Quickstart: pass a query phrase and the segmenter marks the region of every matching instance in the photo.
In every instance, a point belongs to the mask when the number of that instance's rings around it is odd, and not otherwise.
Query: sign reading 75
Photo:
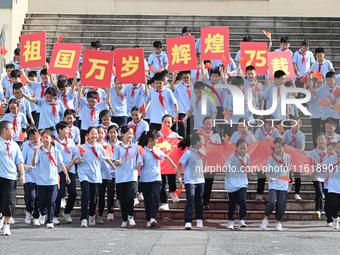
[[[241,69],[245,74],[245,70],[247,66],[251,65],[255,67],[257,75],[258,74],[266,74],[268,68],[267,65],[267,43],[263,42],[241,42],[240,45],[241,54],[240,61]]]

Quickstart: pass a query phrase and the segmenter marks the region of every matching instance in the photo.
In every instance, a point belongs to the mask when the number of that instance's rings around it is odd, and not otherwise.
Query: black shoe
[[[203,209],[207,211],[211,211],[210,210],[209,204],[205,204]]]

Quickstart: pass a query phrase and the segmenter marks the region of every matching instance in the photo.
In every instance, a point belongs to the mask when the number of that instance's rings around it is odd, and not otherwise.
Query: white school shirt
[[[65,167],[72,161],[73,155],[75,160],[79,157],[79,151],[76,146],[73,140],[69,138],[68,138],[66,143],[62,143],[58,136],[55,140],[55,146],[61,153]],[[69,171],[69,173],[76,174],[75,167],[74,163]],[[66,147],[69,151],[69,153],[66,149]],[[66,146],[65,146],[62,144],[66,144]]]
[[[65,109],[75,109],[74,106],[74,104],[75,94],[70,94],[72,93],[68,92],[64,95],[63,95],[59,92],[57,97],[62,103],[64,105]],[[64,98],[65,96],[66,103],[65,105]]]
[[[144,147],[144,155],[140,155],[142,163],[143,161],[143,166],[140,167],[140,177],[139,181],[142,182],[149,182],[162,181],[161,172],[161,167],[160,160],[157,160],[155,156],[153,154],[150,149],[145,146]],[[152,149],[157,156],[162,160],[165,156],[165,155],[158,147],[154,146]]]
[[[311,119],[321,118],[322,116],[322,111],[320,97],[315,94],[311,94],[311,98],[308,105],[308,109],[310,113],[311,113],[310,118]]]
[[[27,84],[26,85],[26,86],[31,96],[33,96],[35,92],[32,88],[31,85]],[[29,102],[31,108],[31,112],[32,112],[36,111],[37,105],[35,103],[31,102]]]
[[[101,144],[100,145],[97,141],[94,146],[93,146],[98,156],[98,158],[95,154],[92,149],[92,146],[87,142],[81,146],[86,152],[85,153],[81,153],[80,157],[81,155],[83,157],[83,161],[78,165],[78,172],[79,180],[80,182],[85,181],[89,182],[90,183],[102,183],[101,168],[101,159],[106,157],[105,156],[105,151]]]
[[[19,140],[19,136],[23,128],[24,129],[25,129],[27,124],[28,124],[26,117],[23,113],[20,112],[16,115],[12,114],[14,113],[9,113],[5,114],[1,121],[8,121],[14,124],[14,117],[15,115],[16,117],[17,122],[17,126],[16,130],[14,130],[13,140],[16,141],[22,141],[20,140]],[[13,129],[14,127],[14,125],[13,124]]]
[[[328,186],[328,193],[333,193],[340,194],[340,169],[339,163],[340,163],[339,159],[337,155],[333,155],[325,160],[322,165],[322,169],[325,170],[329,170],[328,175],[329,173]]]
[[[97,103],[94,107],[95,113],[92,119],[91,117],[91,113],[92,109],[89,107],[88,103],[83,100],[82,100],[80,104],[81,108],[82,106],[81,113],[81,130],[86,130],[91,126],[95,126],[96,128],[99,124],[99,113],[104,109],[108,109],[108,107],[105,102],[105,101],[100,102],[102,103]]]
[[[162,117],[166,114],[171,114],[171,106],[178,103],[172,92],[170,89],[163,88],[160,92],[156,92],[159,91],[155,89],[151,89],[150,88],[148,97],[146,98],[146,102],[150,102],[149,106],[150,112],[150,123],[161,124],[162,122]],[[159,98],[160,93],[161,93],[162,97],[163,97],[164,107],[163,107]]]
[[[11,180],[17,180],[17,165],[21,163],[24,163],[24,161],[20,148],[17,143],[12,140],[8,141],[10,142],[5,141],[1,136],[0,139],[0,177]],[[9,148],[9,151],[6,150]],[[6,142],[7,144],[8,142],[8,148]]]
[[[296,75],[297,78],[303,76],[308,73],[308,72],[311,68],[311,67],[315,62],[314,56],[312,52],[310,51],[306,51],[304,54],[300,48],[299,50],[294,53],[293,60],[293,64],[294,62],[297,66],[297,70],[301,73],[301,76]],[[301,62],[303,61],[303,54],[305,57],[305,62]]]
[[[133,120],[131,120],[128,124],[129,126],[133,126],[133,128],[136,128],[136,132],[134,134],[132,141],[132,143],[136,143],[138,142],[140,137],[144,131],[149,131],[149,125],[146,121],[142,119],[137,125],[135,124]]]
[[[198,100],[196,96],[197,95],[193,95],[190,100],[190,110],[194,116],[194,130],[203,129],[203,121],[206,116],[212,116],[212,114],[217,113],[217,110],[215,105],[212,99],[207,95],[206,96],[206,106],[207,112],[206,110],[206,115],[202,115],[202,100],[200,99]]]
[[[268,141],[267,136],[269,136],[269,135],[274,139],[279,138],[281,136],[279,130],[275,128],[269,132],[267,132],[263,126],[259,128],[258,128],[255,133],[255,138],[260,141]]]
[[[137,86],[133,86],[133,84],[125,84],[121,91],[122,96],[125,97],[126,97],[127,107],[127,116],[130,117],[131,117],[131,110],[134,106],[138,106],[140,107],[144,104],[145,94],[145,85],[141,83],[140,82]]]
[[[333,70],[333,66],[332,64],[329,60],[325,59],[324,58],[323,62],[316,61],[312,66],[311,70],[312,72],[317,71],[323,74],[324,79],[325,78],[328,71],[329,72],[332,68]]]
[[[191,70],[191,80],[193,83],[199,80],[202,80],[202,74],[201,67],[197,67],[197,69],[195,69]],[[208,79],[209,77],[209,73],[207,69],[206,68],[204,72],[206,76]],[[197,72],[199,72],[198,80],[197,78]]]
[[[226,189],[228,193],[233,193],[237,191],[242,188],[247,188],[248,186],[248,181],[246,169],[240,168],[242,167],[241,156],[235,151],[228,159],[226,163],[225,162],[224,167],[226,167],[230,166],[230,170],[226,172],[225,183],[225,189]],[[246,153],[244,157],[242,159],[246,165],[247,166],[249,166],[250,158],[250,156]]]
[[[34,153],[34,148],[36,148],[36,146],[32,144],[28,141],[28,145],[24,147],[23,146],[22,154],[24,161],[25,164],[29,166],[32,166],[32,161]],[[35,167],[34,167],[30,170],[24,170],[25,172],[25,183],[36,183],[36,176]]]
[[[272,183],[268,180],[268,190],[274,189],[275,190],[287,191],[288,189],[288,182],[276,178],[281,177],[287,177],[289,176],[290,166],[290,155],[286,153],[283,152],[283,156],[284,157],[280,158],[275,153],[271,156],[269,158],[267,162],[266,167],[267,167],[266,172],[269,173],[270,177],[275,179]],[[286,168],[284,165],[279,163],[275,161],[273,157],[275,157],[279,162],[279,160],[283,160],[285,164]]]
[[[138,172],[136,166],[137,163],[140,162],[140,157],[138,149],[138,145],[131,143],[129,150],[128,148],[128,153],[126,154],[127,149],[126,145],[122,142],[119,143],[119,144],[115,146],[115,148],[113,156],[113,160],[117,160],[121,159],[123,163],[117,166],[115,171],[116,175],[116,180],[115,180],[117,184],[121,183],[130,182],[136,182],[138,179]]]
[[[292,134],[292,130],[290,129],[288,130],[286,130],[283,134],[284,139],[285,137],[285,144],[286,144],[299,150],[303,149],[302,148],[302,144],[305,144],[305,134],[303,134],[300,130],[294,135]],[[293,138],[294,136],[296,141],[294,144],[294,138]],[[297,144],[296,145],[296,146],[293,145]]]
[[[110,100],[112,107],[115,112],[114,117],[120,117],[127,116],[127,97],[122,95],[119,97],[117,96],[116,87],[112,87],[111,91],[111,95]],[[111,115],[112,113],[110,109]]]
[[[168,64],[168,59],[167,54],[162,51],[161,52],[159,56],[157,56],[155,52],[149,55],[148,61],[148,65],[152,65],[154,70],[156,70],[156,71],[160,69],[160,67],[163,71],[167,62]],[[154,72],[150,71],[150,78],[152,78],[155,74]]]
[[[232,135],[230,139],[229,143],[234,144],[232,143],[237,143],[237,141],[243,137],[244,137],[243,140],[244,138],[247,142],[251,142],[256,141],[256,139],[254,135],[249,131],[248,132],[246,135],[242,135],[239,131],[235,131]]]
[[[273,103],[273,97],[272,99],[273,94],[272,92],[275,87],[277,90],[277,105],[276,110],[272,113],[270,114],[272,115],[277,119],[281,120],[285,119],[285,116],[282,116],[281,113],[281,90],[282,86],[278,86],[274,83],[266,87],[266,88],[263,93],[263,99],[265,100],[266,104],[266,108],[267,110],[270,109]]]
[[[194,91],[191,87],[191,84],[186,84],[185,82],[181,82],[176,85],[175,84],[174,95],[178,103],[178,113],[186,114],[188,110],[190,107],[190,97],[193,95]],[[188,88],[190,92],[190,96],[189,98]]]
[[[53,146],[51,148],[50,152],[54,160],[55,164],[51,161],[50,160],[49,154],[46,150],[44,146],[43,145],[39,147],[36,157],[36,167],[35,165],[36,173],[36,184],[42,186],[58,185],[59,179],[58,181],[59,175],[59,170],[58,166],[59,166],[63,163],[63,159],[61,153],[58,149]]]
[[[102,180],[111,180],[111,175],[110,166],[105,162],[105,158],[101,158],[101,172]],[[110,145],[106,142],[104,140],[103,144],[100,144],[103,148],[105,151],[106,154],[107,146],[112,146]]]
[[[58,123],[63,120],[64,116],[64,113],[65,109],[63,104],[58,100],[54,103],[57,110],[57,112],[55,116],[53,113],[53,107],[50,102],[49,104],[45,98],[39,99],[37,104],[40,108],[40,112],[39,125],[38,130],[53,127],[55,127],[57,123]]]
[[[317,148],[311,151],[308,157],[311,158],[315,159],[318,164],[322,164],[328,157],[327,150],[327,146],[324,147],[326,148],[322,151],[320,150],[318,146],[317,147]],[[324,182],[324,178],[325,176],[322,172],[318,172],[314,178],[313,181],[317,181]],[[314,166],[315,167],[316,167],[315,163]]]
[[[183,166],[184,183],[187,184],[198,184],[205,183],[203,167],[203,162],[204,158],[200,155],[199,155],[198,151],[191,147],[182,155],[182,156],[179,161]]]
[[[321,98],[329,102],[329,104],[331,104],[330,99],[326,96],[331,95],[334,97],[334,93],[337,87],[335,87],[331,89],[328,85],[325,85],[315,90],[315,94]],[[331,117],[337,119],[339,119],[339,112],[334,110],[327,106],[321,106],[322,111],[322,115],[321,117],[323,121],[329,117]],[[336,98],[333,99],[336,101]]]

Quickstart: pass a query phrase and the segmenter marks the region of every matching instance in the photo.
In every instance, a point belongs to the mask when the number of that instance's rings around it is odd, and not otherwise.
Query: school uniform
[[[131,117],[131,109],[135,106],[141,107],[144,103],[145,93],[145,85],[141,83],[140,83],[135,86],[132,84],[125,84],[121,91],[120,91],[122,96],[126,98],[127,109],[126,109],[128,118],[129,117]]]
[[[279,49],[273,50],[276,52],[280,52],[284,50],[280,47]],[[289,51],[291,55],[292,60],[293,58],[293,52],[289,49],[285,50],[288,51]]]
[[[17,165],[24,163],[24,160],[20,149],[18,145],[14,141],[10,140],[11,141],[5,141],[1,136],[0,138],[0,188],[1,186],[0,193],[0,206],[1,206],[0,210],[3,216],[7,216],[11,217],[13,215],[16,203],[16,191],[17,169]]]
[[[87,89],[85,95],[84,93],[83,101],[85,98],[86,103],[87,101],[87,93],[93,91],[93,92],[97,92],[97,103],[99,103],[104,102],[107,96],[107,93],[102,89],[100,88],[96,90],[91,89]]]
[[[265,172],[269,174],[271,178],[275,178],[273,182],[268,181],[269,196],[265,211],[265,216],[269,217],[273,210],[275,205],[276,209],[276,220],[281,221],[285,211],[286,207],[287,198],[288,182],[276,178],[280,177],[285,176],[289,177],[290,165],[290,155],[283,152],[283,157],[281,158],[275,153],[268,159]]]
[[[191,80],[194,84],[197,81],[202,80],[202,74],[201,67],[197,67],[197,69],[195,69],[191,70]],[[209,78],[209,73],[207,69],[205,69],[204,73],[207,78]]]
[[[74,143],[76,144],[80,143],[80,132],[79,128],[73,125],[70,127],[70,131],[69,136],[68,138],[73,139]]]
[[[190,147],[182,156],[179,161],[183,166],[184,184],[185,182],[186,195],[185,218],[185,222],[192,222],[194,203],[195,205],[195,209],[196,219],[203,219],[203,201],[204,185],[203,162],[204,158],[194,148]],[[198,171],[197,167],[201,168]]]
[[[277,128],[271,129],[268,133],[265,129],[263,125],[262,127],[258,128],[255,133],[255,138],[260,141],[264,141],[273,140],[277,138],[281,137],[280,133]]]
[[[38,203],[37,193],[36,178],[35,167],[34,167],[30,170],[26,170],[25,168],[25,182],[24,186],[25,196],[25,203],[26,209],[29,213],[33,213],[33,218],[38,220],[39,216]],[[36,148],[37,147],[29,142],[28,145],[23,148],[22,153],[25,165],[32,166],[32,161],[34,153],[34,148]]]
[[[24,97],[20,99],[18,99],[14,96],[13,96],[8,100],[11,100],[13,98],[17,99],[19,106],[19,111],[25,115],[27,117],[32,112],[30,102],[26,99]]]
[[[321,132],[321,118],[323,113],[321,107],[320,100],[321,98],[315,94],[311,94],[311,98],[308,104],[308,109],[311,114],[309,118],[310,118],[312,127],[312,130],[313,144],[315,148],[317,146],[316,141],[316,135]]]
[[[112,107],[115,112],[114,116],[111,111],[110,109],[110,111],[113,116],[112,118],[112,122],[116,123],[119,126],[123,126],[127,124],[127,115],[128,117],[127,110],[127,97],[122,95],[119,97],[117,96],[116,87],[112,87],[111,91],[111,95],[110,100]]]
[[[245,154],[243,158],[239,155],[236,150],[228,159],[224,166],[225,167],[230,166],[230,169],[226,172],[225,185],[225,189],[227,190],[229,199],[229,205],[228,214],[229,220],[234,220],[236,204],[238,202],[240,207],[239,212],[239,217],[242,221],[246,215],[247,204],[246,201],[246,191],[248,186],[248,182],[247,173],[245,167],[249,166],[250,158],[248,154]]]
[[[33,98],[39,99],[43,99],[45,96],[45,92],[47,88],[52,87],[52,85],[50,82],[46,84],[45,84],[42,82],[32,82],[31,86],[28,86],[30,91],[31,90],[34,94],[35,91],[35,97]],[[38,122],[35,121],[37,126],[39,124],[40,110],[40,106],[36,105],[35,104],[36,108],[36,116],[32,116],[35,117],[34,120],[38,119]]]
[[[257,140],[256,139],[254,135],[253,135],[249,130],[247,134],[243,135],[238,131],[235,131],[231,137],[229,143],[231,144],[238,143],[236,142],[240,139],[244,139],[248,142],[252,142]]]
[[[53,218],[56,205],[56,200],[58,192],[58,166],[63,163],[63,159],[61,154],[59,150],[53,146],[51,146],[51,150],[48,152],[43,145],[39,147],[36,157],[36,164],[35,168],[36,172],[36,181],[38,193],[39,203],[39,208],[41,215],[45,215],[45,209],[47,209],[47,223],[52,223]]]
[[[118,165],[115,170],[117,195],[120,201],[122,213],[122,217],[123,221],[127,221],[128,216],[133,216],[134,199],[136,195],[137,188],[138,172],[136,166],[137,163],[140,162],[140,156],[138,150],[138,145],[131,143],[131,145],[127,147],[123,142],[120,142],[115,148],[113,156],[113,160],[122,160],[122,164]]]
[[[7,85],[8,86],[12,84],[12,82],[11,78],[8,77],[8,75],[4,76],[3,77],[1,80],[1,84],[2,88],[7,89]]]
[[[258,110],[260,110],[260,106],[259,93],[263,93],[263,86],[260,82],[255,80],[253,83],[246,79],[244,81],[244,88],[249,89],[247,88],[251,88],[251,93],[252,91],[253,98],[255,102],[255,105]],[[256,87],[260,88],[259,89],[259,91],[257,91]]]
[[[37,106],[41,107],[40,112],[39,124],[38,129],[44,129],[53,127],[53,129],[56,125],[56,124],[63,120],[64,116],[64,113],[65,109],[62,103],[58,100],[53,103],[48,103],[45,98],[41,98],[43,99],[38,99]]]
[[[14,60],[10,60],[7,64],[13,64],[15,67],[15,69],[19,69],[20,67],[20,62],[16,61],[18,60],[12,59]],[[28,71],[28,68],[26,68],[22,70],[24,70],[24,72],[26,72]]]
[[[328,72],[333,69],[333,65],[329,60],[325,59],[320,63],[321,62],[317,61],[312,65],[311,70],[312,72],[317,71],[323,74],[324,79],[325,78],[327,73]]]
[[[63,104],[66,110],[67,109],[74,109],[74,104],[75,94],[70,94],[72,93],[68,92],[64,95],[63,95],[59,92],[57,97]]]
[[[7,86],[6,91],[6,98],[10,98],[10,97],[14,96],[13,85],[14,84],[11,84]],[[27,86],[24,85],[23,88],[24,93],[30,95],[29,88],[28,90]]]
[[[68,197],[66,206],[63,214],[70,214],[73,209],[75,201],[77,196],[76,187],[76,171],[74,163],[68,173],[71,183],[66,185],[66,177],[63,172],[59,172],[60,180],[60,186],[57,197],[56,202],[56,206],[54,214],[54,217],[58,217],[60,210],[60,203],[62,198],[65,197],[65,189],[67,188],[68,193]],[[55,146],[61,153],[65,167],[71,162],[74,156],[75,161],[79,156],[79,151],[76,146],[73,140],[69,138],[65,143],[61,142],[60,138],[55,138]]]
[[[133,128],[134,134],[132,141],[132,143],[138,143],[140,137],[144,131],[149,131],[149,124],[145,121],[143,119],[137,124],[135,124],[134,121],[131,121],[127,124]]]
[[[336,142],[340,141],[340,135],[336,133],[335,132],[333,136],[331,136],[327,133],[325,133],[326,139],[326,145],[333,142],[334,143],[338,143]]]
[[[35,103],[31,102],[29,102],[31,110],[31,113],[36,126],[38,126],[39,122],[39,118],[36,112],[37,105]],[[30,84],[26,84],[26,86],[28,90],[30,95],[33,95],[35,92],[32,88]]]
[[[315,62],[315,59],[313,53],[310,51],[302,52],[302,50],[300,49],[294,53],[293,60],[293,64],[294,62],[297,66],[297,72],[298,70],[301,74],[301,76],[298,76],[296,73],[296,78],[300,78],[306,74],[308,73],[312,66]]]
[[[14,113],[9,113],[5,114],[1,121],[8,121],[12,123],[13,125],[14,130],[13,139],[16,142],[22,143],[22,142],[19,138],[20,134],[23,129],[26,129],[27,121],[26,116],[22,113],[20,112],[16,115],[12,114]]]
[[[206,96],[206,104],[205,102],[206,109],[206,113],[204,116],[202,113],[202,97],[201,99],[197,99],[196,95],[193,95],[190,100],[190,110],[194,116],[194,130],[203,129],[203,121],[206,116],[212,116],[212,114],[217,113],[217,109],[212,99],[207,95],[201,95],[203,96],[201,97]]]
[[[192,88],[191,84],[186,84],[185,82],[181,82],[176,85],[175,84],[174,95],[178,104],[178,118],[179,120],[183,120],[186,114],[190,107],[190,99],[193,94],[194,96],[194,91]],[[184,123],[180,122],[178,124],[178,133],[183,137],[190,133],[190,123],[188,120],[187,124],[187,128],[185,132],[185,128]]]
[[[37,71],[37,77],[39,82],[42,82],[41,76],[41,72],[42,70],[43,69]],[[56,81],[56,75],[55,74],[51,74],[54,76],[54,77]]]
[[[144,198],[146,218],[146,221],[148,221],[152,218],[156,219],[158,210],[159,202],[160,191],[162,186],[161,169],[160,161],[164,158],[165,154],[157,147],[155,146],[151,149],[145,146],[144,147],[144,155],[141,155],[141,160],[143,164],[140,169],[140,177],[139,181],[142,185],[142,190]]]
[[[263,93],[263,100],[265,100],[266,104],[266,110],[268,110],[272,107],[273,101],[273,89],[276,88],[277,90],[277,105],[276,110],[272,113],[271,114],[276,118],[274,119],[283,120],[285,119],[285,116],[282,116],[281,109],[281,86],[278,86],[274,83],[266,87],[266,88]]]
[[[100,144],[96,142],[94,147],[87,142],[81,146],[86,152],[81,154],[83,160],[78,166],[78,174],[82,192],[81,199],[81,220],[86,219],[88,215],[94,217],[97,203],[97,195],[99,184],[102,183],[101,169],[101,159],[105,157],[105,151]]]
[[[201,52],[201,38],[198,38],[196,42],[195,43],[196,52],[202,53]]]
[[[156,55],[156,53],[155,52],[149,55],[148,62],[149,67],[151,65],[152,65],[154,70],[157,71],[161,68],[163,71],[165,68],[165,66],[168,62],[168,58],[166,53],[162,51],[161,51],[160,55]],[[150,78],[152,78],[155,74],[155,73],[151,71],[150,74]]]
[[[329,176],[330,172],[328,171],[324,172],[321,172],[321,177],[324,181],[323,184],[323,192],[325,199],[324,209],[327,221],[327,223],[332,223],[333,221],[330,209],[330,204],[328,192],[328,184]],[[327,157],[324,157],[324,161],[325,160],[331,156],[327,155]],[[328,169],[323,169],[326,170]],[[317,175],[319,174],[318,172]]]

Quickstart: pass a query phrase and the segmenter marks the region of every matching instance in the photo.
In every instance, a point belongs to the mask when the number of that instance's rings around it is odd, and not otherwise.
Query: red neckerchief
[[[197,99],[195,104],[198,111],[198,103],[200,100],[201,99]]]
[[[91,122],[93,123],[96,118],[96,116],[95,107],[90,107],[91,111]]]
[[[244,96],[246,92],[246,89],[243,89],[242,93],[243,93]],[[244,104],[248,109],[248,106],[246,102],[244,102]]]
[[[200,67],[197,68],[196,81],[200,80],[199,79],[200,75]]]
[[[164,99],[162,95],[162,90],[155,90],[158,94],[159,92],[159,100],[165,111]]]
[[[330,137],[329,135],[327,139],[327,144],[331,143],[333,141],[331,139],[335,138],[333,137],[335,136]]]
[[[161,68],[161,64],[160,55],[158,56],[156,55],[158,59],[159,63],[159,68]]]
[[[137,86],[133,86],[131,94],[131,97],[134,98],[134,90],[135,90],[141,87],[141,86],[140,82]],[[123,102],[123,99],[122,100]]]
[[[302,57],[302,64],[306,65],[306,57],[305,59],[306,53],[304,53],[299,50],[298,51],[298,52],[301,56],[302,54],[303,59]]]
[[[323,64],[324,63],[319,63],[318,72],[322,71],[321,70],[321,67]]]
[[[68,138],[72,139],[72,133],[71,128],[69,134]]]
[[[318,146],[316,149],[317,154],[320,156],[320,165],[323,161],[323,157],[327,154],[325,152],[321,152],[321,150],[319,154],[318,150]]]
[[[68,109],[68,104],[66,99],[66,95],[62,95],[64,104],[66,109]]]
[[[241,139],[246,139],[247,135],[248,137],[248,132],[246,135],[242,135],[240,132],[241,135]]]
[[[261,126],[260,130],[261,130],[263,134],[266,138],[268,141],[268,137],[271,137],[271,135],[272,134],[268,133],[265,134],[263,130],[263,126]]]
[[[131,145],[127,147],[126,146],[125,160],[126,162],[127,160],[128,152],[131,147]],[[123,149],[124,147],[122,145],[122,143],[120,143],[120,145]]]
[[[292,130],[290,130],[291,133],[293,137],[289,144],[287,145],[289,145],[294,142],[294,148],[296,148],[296,144],[297,140],[296,139],[296,135],[294,135],[292,134]]]
[[[41,82],[41,97],[42,99],[45,95],[45,91],[44,90],[49,87],[46,85],[44,86],[43,82]]]
[[[161,161],[161,158],[156,154],[154,150],[150,150],[150,151],[156,159],[156,160]]]
[[[9,149],[10,143],[6,142],[5,143],[7,147],[7,154],[10,160],[10,154]]]
[[[49,156],[49,159],[50,163],[55,165],[56,168],[57,166],[57,165],[51,153],[51,150],[50,152],[46,151],[46,152]],[[40,147],[40,148],[42,152],[44,152],[42,148],[43,146]],[[51,149],[52,151],[52,146]]]
[[[17,121],[17,115],[14,115],[13,113],[13,119],[14,117],[13,124],[13,128],[15,133],[16,133],[18,128]]]
[[[188,95],[189,99],[191,98],[190,85],[185,85],[184,82],[182,82],[183,86],[186,86],[187,88]]]
[[[280,159],[282,160],[277,160],[273,152],[272,156],[275,162],[279,163],[277,164],[283,164],[286,168],[286,165],[284,161],[285,160]]]
[[[52,107],[53,116],[56,117],[57,115],[57,111],[56,104],[54,103],[50,103],[50,104]]]
[[[242,165],[243,166],[245,171],[250,174],[251,173],[248,169],[247,171],[247,166],[243,159],[241,157],[237,152],[237,150],[235,150],[235,154],[236,158],[240,160]]]
[[[99,157],[97,152],[95,148],[95,147],[90,145],[92,150],[96,157],[100,160],[100,157]]]
[[[30,142],[29,145],[34,151],[34,149],[31,144]]]
[[[64,143],[63,143],[57,138],[55,138],[55,140],[65,147],[66,152],[69,154],[71,154],[71,153],[68,147],[67,148],[68,142]]]
[[[97,102],[100,103],[100,95],[98,91],[97,92]]]

